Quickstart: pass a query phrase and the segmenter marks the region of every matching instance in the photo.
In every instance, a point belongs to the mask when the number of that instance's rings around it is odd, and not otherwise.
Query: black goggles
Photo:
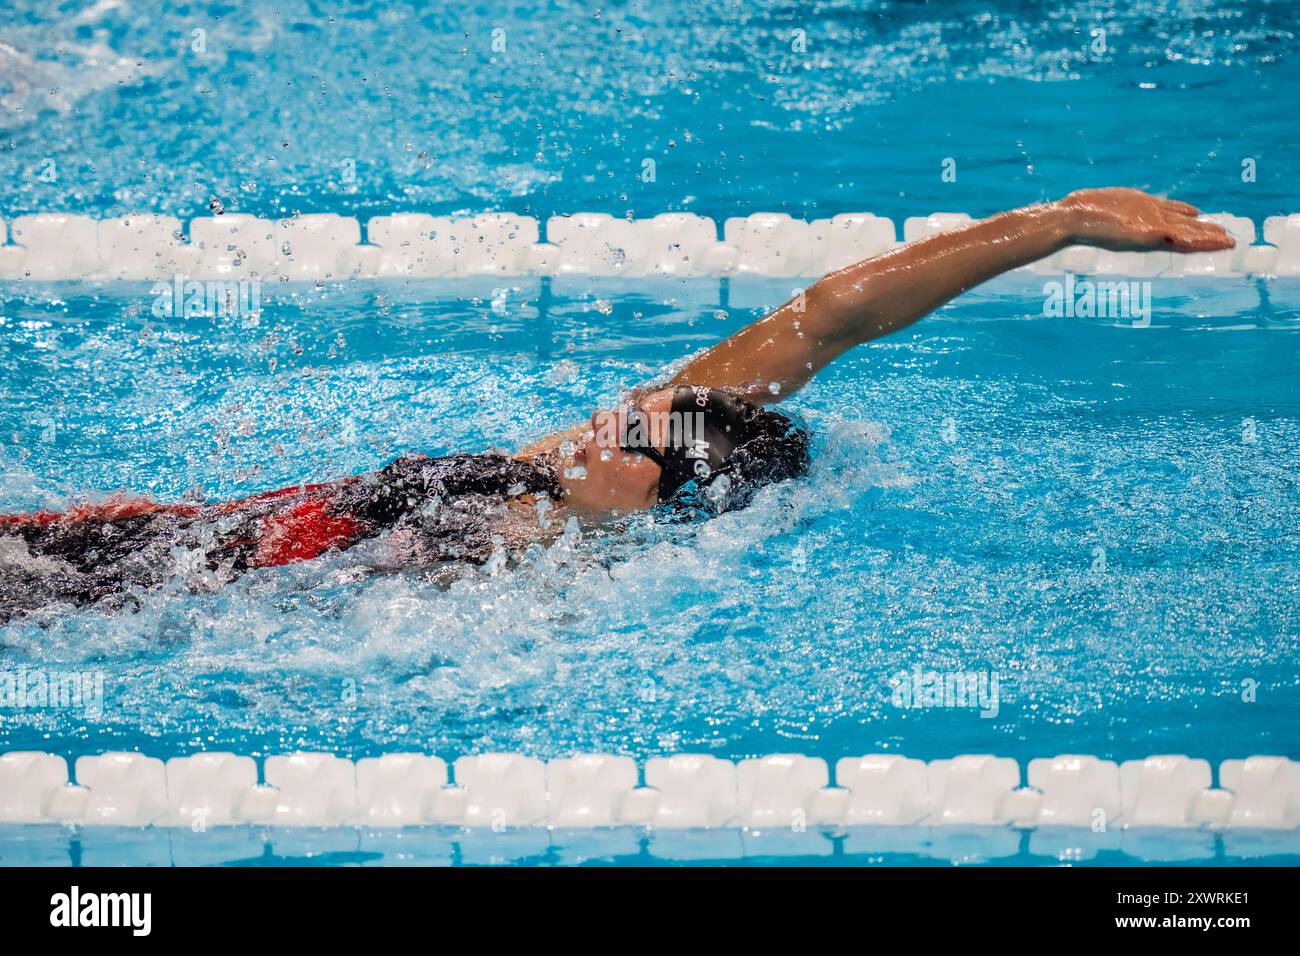
[[[665,472],[670,467],[668,461],[660,451],[654,447],[652,435],[645,414],[634,406],[628,405],[619,450],[628,453],[642,455],[657,464]],[[639,428],[639,433],[644,435],[644,444],[631,443],[626,440],[627,436],[634,428]]]

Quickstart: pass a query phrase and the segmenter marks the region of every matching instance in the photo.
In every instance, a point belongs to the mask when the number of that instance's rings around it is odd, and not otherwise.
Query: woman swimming
[[[906,327],[953,297],[1001,273],[1036,261],[1074,243],[1121,251],[1162,250],[1189,252],[1232,248],[1234,242],[1219,225],[1199,220],[1194,207],[1125,188],[1076,191],[1061,201],[1019,209],[913,243],[824,277],[801,295],[691,360],[667,384],[635,391],[623,408],[596,412],[590,421],[542,439],[510,457],[492,454],[400,458],[380,471],[324,484],[296,486],[225,503],[183,506],[129,498],[61,513],[0,515],[0,618],[57,603],[86,604],[131,588],[150,588],[189,567],[220,583],[253,568],[313,559],[327,552],[366,545],[381,566],[417,566],[452,560],[483,563],[495,552],[509,553],[557,528],[563,515],[589,522],[656,507],[714,512],[743,506],[763,484],[795,477],[808,467],[808,435],[784,416],[765,407],[792,395],[846,350]]]

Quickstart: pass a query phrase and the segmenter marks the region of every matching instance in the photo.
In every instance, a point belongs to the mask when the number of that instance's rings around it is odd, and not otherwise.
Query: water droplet
[[[544,529],[548,527],[549,521],[547,517],[547,512],[553,507],[547,498],[541,498],[535,504],[534,509],[538,517],[539,525]]]

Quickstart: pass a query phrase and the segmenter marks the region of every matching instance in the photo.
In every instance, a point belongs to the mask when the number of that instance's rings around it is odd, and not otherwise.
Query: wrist
[[[1042,229],[1055,249],[1059,250],[1085,241],[1082,237],[1082,218],[1077,210],[1071,206],[1067,199],[1049,203],[1032,208],[1038,211]]]
[[[1080,224],[1077,212],[1064,202],[1050,202],[1015,209],[994,218],[1002,220],[1009,233],[1024,241],[1019,251],[1030,261],[1036,261],[1081,241],[1079,237]]]

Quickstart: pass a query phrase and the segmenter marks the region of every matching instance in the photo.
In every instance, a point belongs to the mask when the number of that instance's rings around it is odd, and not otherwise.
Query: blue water
[[[112,215],[145,210],[182,216],[205,214],[214,197],[228,210],[278,217],[298,211],[372,215],[413,208],[440,214],[502,209],[539,216],[585,210],[644,216],[681,208],[714,218],[777,209],[805,218],[865,209],[896,218],[952,209],[983,215],[1085,186],[1122,184],[1164,191],[1253,218],[1293,212],[1300,151],[1289,109],[1300,75],[1295,49],[1300,13],[1291,2],[1034,3],[1012,0],[906,3],[663,2],[350,3],[327,10],[309,2],[190,3],[176,11],[131,1],[77,17],[81,3],[11,0],[0,36],[0,129],[0,212],[8,216],[54,208]],[[957,160],[957,181],[940,181],[945,157]],[[1241,181],[1245,158],[1257,160],[1255,183]],[[646,158],[656,160],[655,182],[641,181]],[[1105,53],[1095,53],[1093,30],[1105,30]],[[806,53],[793,52],[794,30],[803,30]],[[193,52],[195,29],[204,30],[205,53]],[[493,30],[503,30],[504,51],[493,52]]]
[[[1297,603],[1300,282],[1221,279],[1155,282],[1151,327],[1043,316],[1043,279],[1021,275],[989,285],[908,331],[852,353],[788,404],[817,434],[811,475],[763,494],[751,508],[701,525],[596,530],[496,577],[475,570],[448,586],[419,574],[358,577],[347,556],[252,574],[217,594],[192,595],[180,579],[127,613],[63,612],[0,628],[0,667],[105,674],[105,710],[0,710],[0,750],[277,753],[305,747],[356,757],[416,748],[445,756],[510,749],[549,758],[582,749],[645,756],[701,750],[732,758],[793,750],[827,758],[886,750],[923,758],[987,751],[1021,759],[1074,751],[1121,759],[1181,751],[1210,759],[1300,751]],[[182,16],[131,4],[76,18],[27,3],[0,30],[0,216],[56,208],[103,216],[141,209],[195,217],[210,203],[267,216],[327,210],[361,217],[399,210],[738,214],[779,208],[807,218],[863,208],[896,218],[943,209],[981,214],[1092,184],[1135,184],[1257,219],[1295,210],[1300,153],[1284,104],[1297,79],[1294,9],[1285,4],[1077,6],[1052,14],[1028,5],[744,5],[519,5],[512,10],[353,5],[330,21],[304,5],[193,6]],[[260,318],[155,319],[148,285],[0,284],[0,511],[27,510],[127,490],[165,499],[218,498],[378,468],[400,453],[512,448],[584,416],[783,300],[793,283],[526,279],[265,288]],[[894,707],[890,679],[914,669],[995,671],[1001,679],[1000,713]],[[1106,24],[1110,52],[1090,54],[1089,30]],[[807,31],[809,54],[790,53],[792,28]],[[957,183],[939,182],[940,161],[957,158]],[[1257,182],[1241,182],[1243,157],[1258,157]],[[205,56],[187,46],[196,27],[208,29]],[[504,55],[488,47],[496,26],[508,31]],[[640,181],[643,158],[657,159],[657,181]],[[1026,844],[1002,859],[1041,862]],[[339,182],[350,159],[359,181]]]

